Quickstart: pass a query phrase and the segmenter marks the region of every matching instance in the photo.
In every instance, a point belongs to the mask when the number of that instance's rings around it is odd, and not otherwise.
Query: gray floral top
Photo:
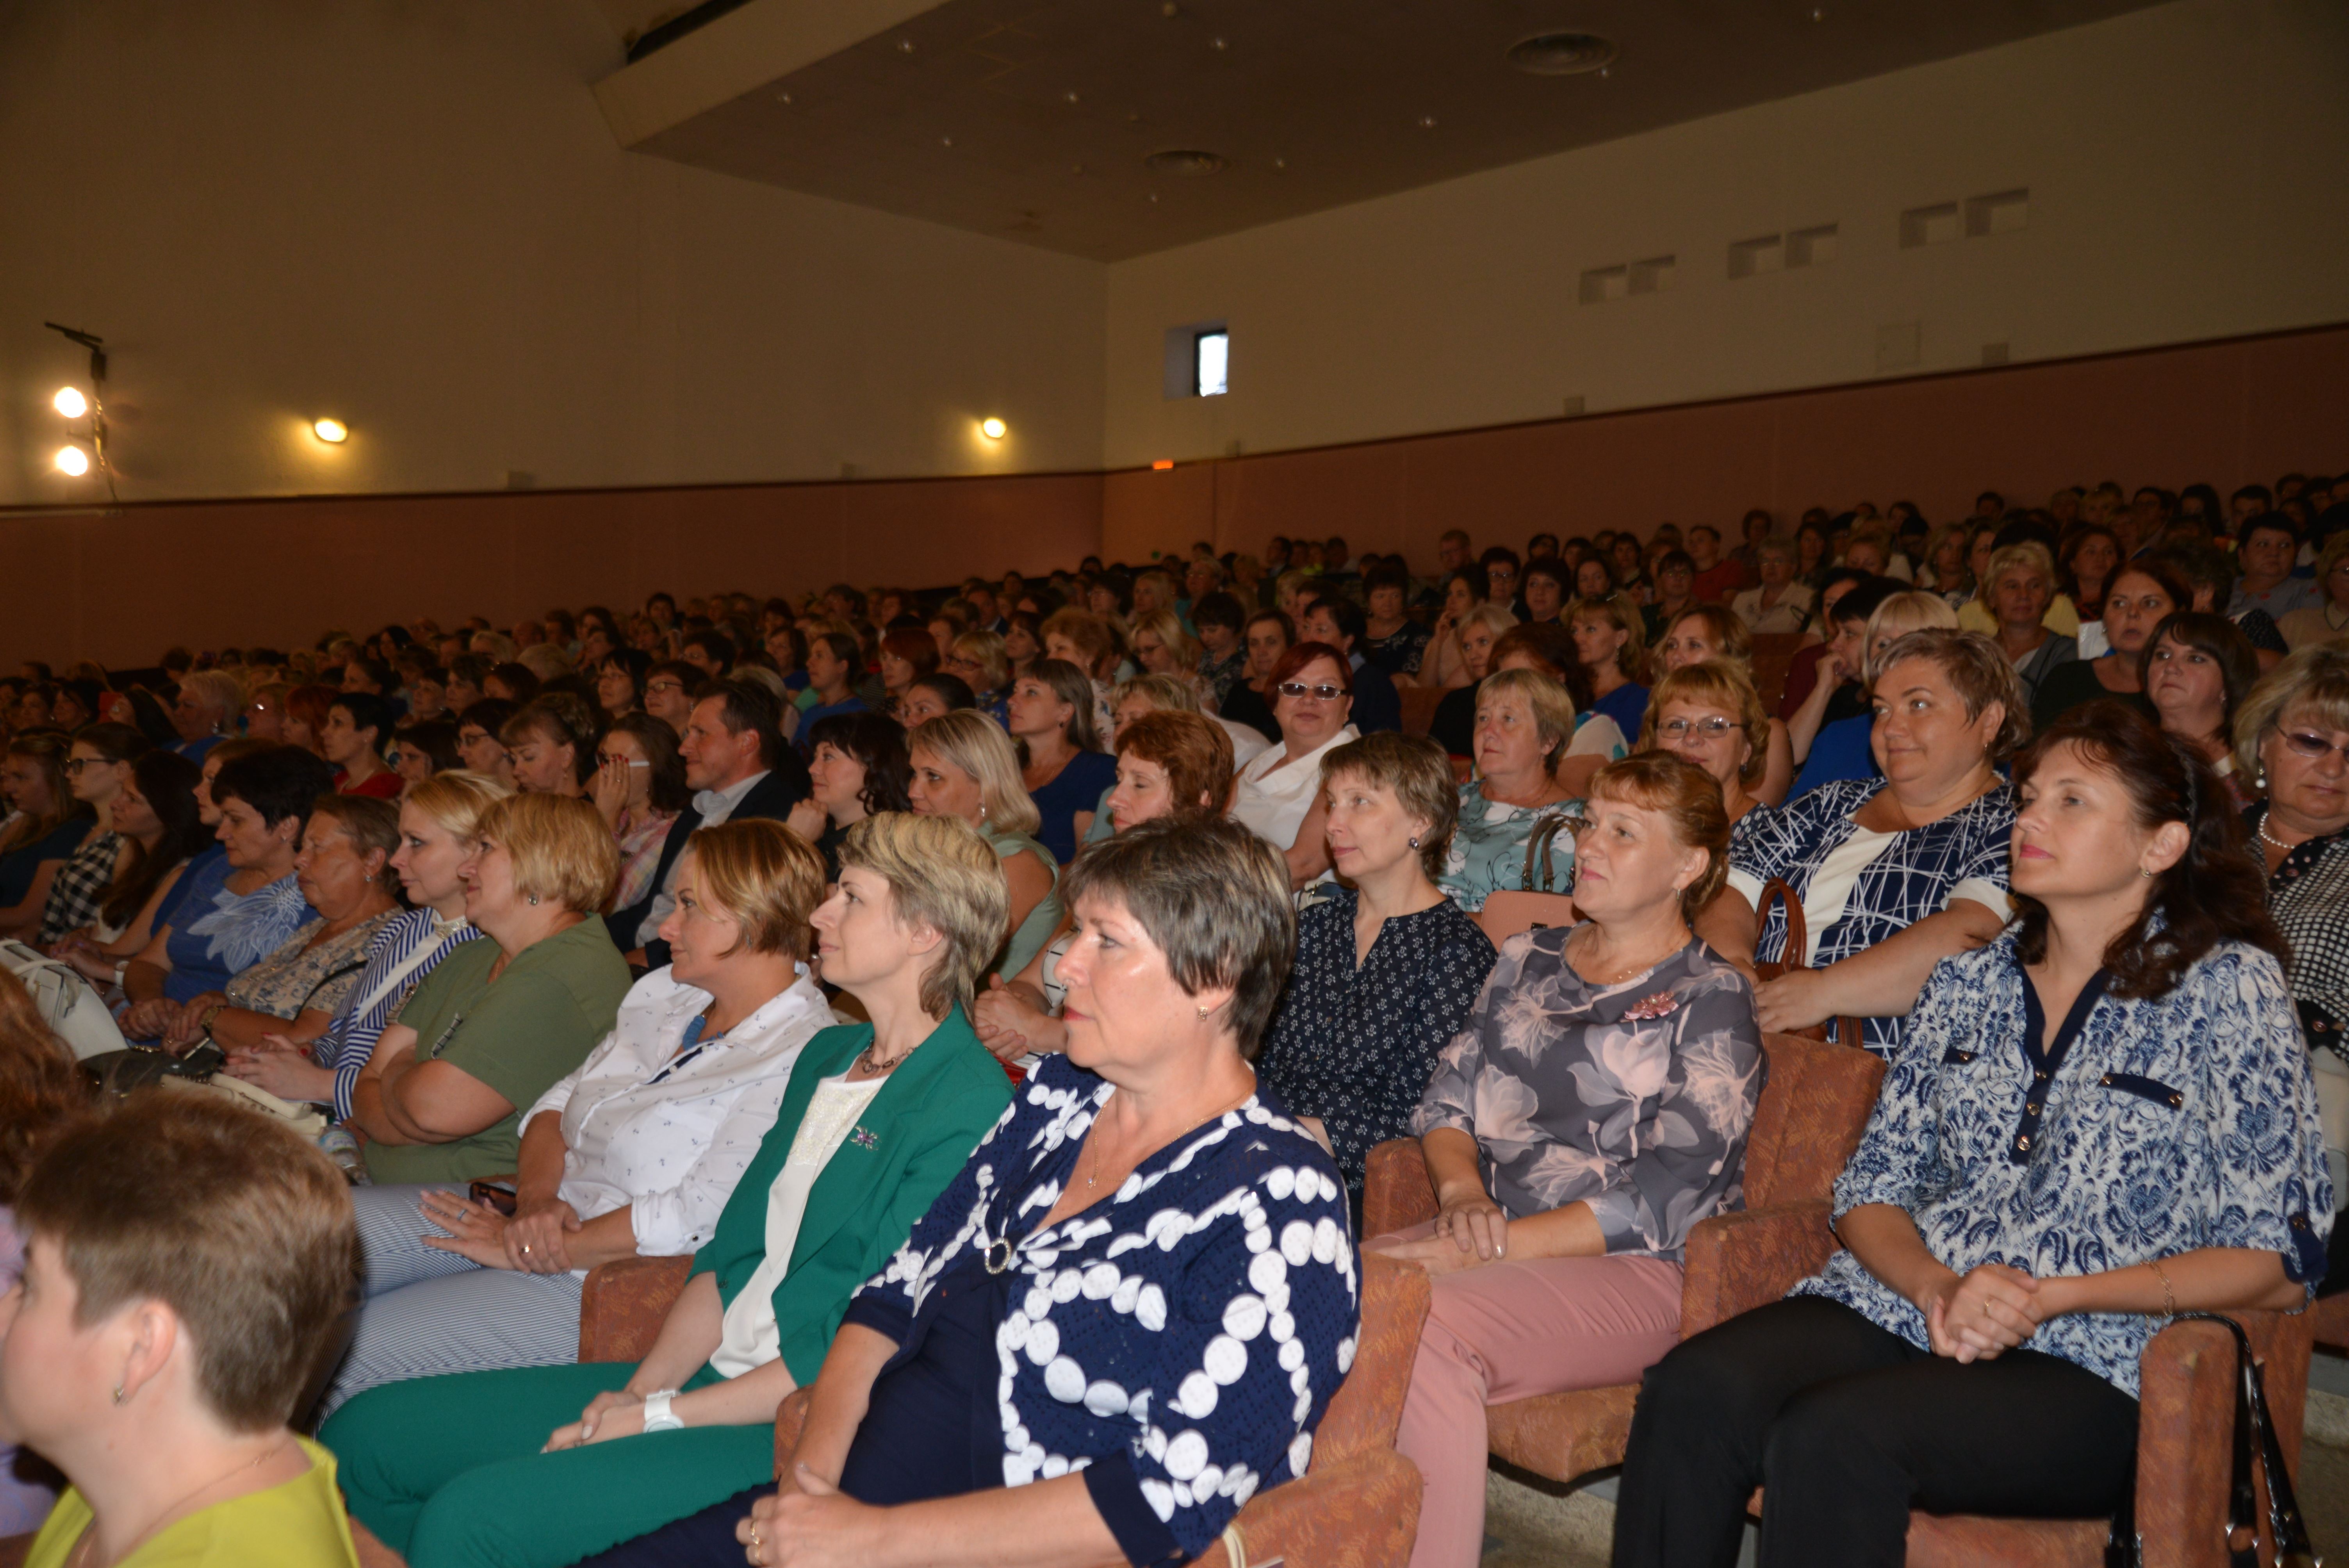
[[[1478,1139],[1488,1191],[1512,1218],[1530,1217],[1578,1201],[1589,1204],[1609,1252],[1682,1259],[1688,1233],[1702,1219],[1741,1207],[1744,1148],[1766,1069],[1750,983],[1698,940],[1630,981],[1600,987],[1582,979],[1562,955],[1571,927],[1526,932],[1505,944],[1464,1028],[1444,1051],[1412,1124],[1415,1135],[1454,1127]]]
[[[231,980],[223,990],[231,1005],[289,1020],[306,1009],[336,1014],[366,967],[369,943],[381,927],[399,912],[388,911],[314,946],[309,945],[327,923],[322,917],[303,925],[279,948]]]

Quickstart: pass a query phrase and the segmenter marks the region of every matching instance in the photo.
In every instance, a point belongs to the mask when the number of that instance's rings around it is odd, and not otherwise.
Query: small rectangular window
[[[1197,333],[1194,340],[1194,395],[1199,397],[1221,396],[1227,392],[1228,331],[1218,328]]]

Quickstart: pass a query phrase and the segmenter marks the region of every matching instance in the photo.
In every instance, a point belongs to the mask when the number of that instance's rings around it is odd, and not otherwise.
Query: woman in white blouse
[[[581,1285],[588,1268],[622,1257],[688,1255],[702,1246],[775,1118],[793,1066],[807,1039],[834,1021],[807,967],[811,915],[824,894],[824,866],[813,849],[777,821],[746,819],[697,830],[680,860],[677,909],[660,927],[672,959],[632,987],[609,1034],[574,1074],[555,1084],[526,1114],[509,1218],[502,1193],[477,1181],[469,1194],[425,1188],[367,1188],[361,1197],[369,1293],[351,1351],[336,1380],[328,1408],[376,1385],[446,1373],[569,1362],[576,1354]]]
[[[1328,875],[1331,863],[1322,828],[1320,759],[1332,748],[1360,738],[1350,720],[1353,683],[1346,656],[1330,645],[1305,641],[1291,647],[1275,669],[1271,687],[1283,743],[1262,753],[1240,770],[1231,816],[1285,855],[1293,887],[1300,888]]]

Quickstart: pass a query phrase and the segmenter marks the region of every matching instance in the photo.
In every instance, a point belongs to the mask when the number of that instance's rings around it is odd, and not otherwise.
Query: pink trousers
[[[1398,1435],[1397,1449],[1422,1470],[1425,1489],[1411,1568],[1475,1568],[1482,1553],[1487,1449],[1486,1406],[1551,1393],[1632,1382],[1678,1342],[1682,1273],[1679,1264],[1641,1256],[1540,1259],[1498,1263],[1436,1277]],[[1403,1240],[1433,1234],[1430,1223],[1396,1233]]]

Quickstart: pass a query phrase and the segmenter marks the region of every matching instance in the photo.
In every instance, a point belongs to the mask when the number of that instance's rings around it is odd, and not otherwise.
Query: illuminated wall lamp
[[[996,417],[989,417],[981,420],[979,428],[981,432],[988,440],[1001,440],[1008,434],[1008,426],[1002,418]]]
[[[53,458],[53,464],[58,471],[69,477],[81,478],[88,472],[91,465],[88,453],[78,445],[68,444],[58,449]]]
[[[329,444],[339,444],[347,440],[349,433],[347,426],[342,421],[332,418],[318,418],[312,422],[311,430],[317,439]]]
[[[68,419],[83,418],[88,412],[89,405],[86,397],[78,387],[67,386],[58,389],[52,400],[53,407],[59,415]]]

